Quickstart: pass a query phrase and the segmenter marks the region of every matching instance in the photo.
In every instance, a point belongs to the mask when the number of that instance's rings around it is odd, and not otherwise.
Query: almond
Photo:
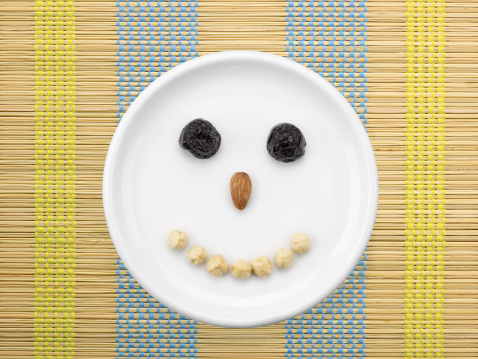
[[[232,177],[230,183],[230,188],[232,200],[234,204],[237,209],[242,210],[246,207],[249,200],[252,188],[251,180],[248,174],[244,172],[236,172]]]

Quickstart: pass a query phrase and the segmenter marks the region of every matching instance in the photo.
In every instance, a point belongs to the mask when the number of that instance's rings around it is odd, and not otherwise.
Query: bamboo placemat
[[[89,357],[93,358],[178,356],[208,358],[353,357],[478,358],[478,62],[478,4],[473,1],[294,1],[290,0],[180,1],[10,1],[0,0],[0,357],[13,358]],[[104,219],[101,197],[102,172],[106,151],[119,119],[129,104],[146,85],[172,67],[192,57],[229,49],[259,50],[277,54],[307,65],[335,84],[360,114],[374,147],[379,172],[380,196],[376,225],[365,255],[349,278],[331,297],[302,315],[277,325],[252,329],[223,329],[195,322],[168,310],[142,290],[120,262],[111,242]]]

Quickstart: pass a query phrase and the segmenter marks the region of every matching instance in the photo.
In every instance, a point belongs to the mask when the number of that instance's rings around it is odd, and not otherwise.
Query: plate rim
[[[342,277],[341,284],[349,276],[365,251],[374,227],[378,206],[379,184],[377,167],[373,148],[366,130],[356,112],[342,94],[330,83],[319,74],[303,65],[289,59],[269,53],[244,50],[232,50],[209,54],[189,60],[176,66],[157,78],[138,95],[123,116],[114,133],[108,149],[104,167],[102,186],[103,207],[108,230],[116,251],[128,270],[139,284],[151,295],[169,308],[192,319],[218,326],[226,327],[245,328],[273,324],[293,317],[310,309],[315,306],[332,293],[337,287],[324,291],[325,295],[318,291],[316,296],[312,296],[300,306],[294,306],[290,309],[265,318],[225,319],[196,311],[177,303],[164,292],[160,290],[137,272],[133,260],[128,256],[128,252],[119,239],[118,226],[112,197],[115,167],[122,140],[126,136],[128,128],[136,113],[144,102],[157,91],[172,81],[183,72],[211,63],[232,60],[245,60],[266,62],[293,70],[302,74],[319,84],[345,108],[356,121],[351,121],[354,127],[353,131],[365,140],[359,141],[365,154],[365,160],[371,181],[368,185],[370,189],[369,207],[367,211],[367,217],[357,238],[363,244],[357,247],[352,256],[355,260],[347,268],[346,275]]]

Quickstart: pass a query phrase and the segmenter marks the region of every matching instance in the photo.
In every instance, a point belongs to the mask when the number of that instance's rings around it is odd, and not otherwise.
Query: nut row
[[[231,272],[234,277],[243,279],[251,277],[252,272],[259,277],[267,277],[272,271],[272,264],[268,257],[262,256],[250,262],[243,260],[238,260],[233,263]],[[207,261],[206,267],[209,273],[216,277],[221,276],[229,271],[229,264],[222,255],[216,254]],[[291,238],[291,246],[294,251],[298,253],[302,253],[306,251],[310,248],[310,239],[306,233],[294,234]],[[288,268],[292,265],[293,257],[293,253],[291,249],[287,248],[281,248],[276,251],[275,258],[275,263],[278,268]],[[188,238],[187,234],[178,230],[173,230],[168,237],[168,244],[173,249],[184,249],[187,244]],[[188,260],[195,265],[199,265],[203,264],[207,257],[207,252],[203,246],[195,245],[188,251],[187,256]]]

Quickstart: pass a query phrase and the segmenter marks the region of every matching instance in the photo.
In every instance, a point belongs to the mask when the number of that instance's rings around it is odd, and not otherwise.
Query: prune
[[[268,137],[267,144],[267,149],[270,155],[276,160],[287,163],[297,160],[305,154],[306,141],[301,131],[295,126],[289,123],[280,123],[272,128]]]
[[[221,142],[221,136],[214,126],[208,121],[201,119],[195,119],[187,124],[183,129],[180,135],[179,142],[180,146],[191,153],[195,157],[199,159],[207,159],[216,154],[219,149]]]

